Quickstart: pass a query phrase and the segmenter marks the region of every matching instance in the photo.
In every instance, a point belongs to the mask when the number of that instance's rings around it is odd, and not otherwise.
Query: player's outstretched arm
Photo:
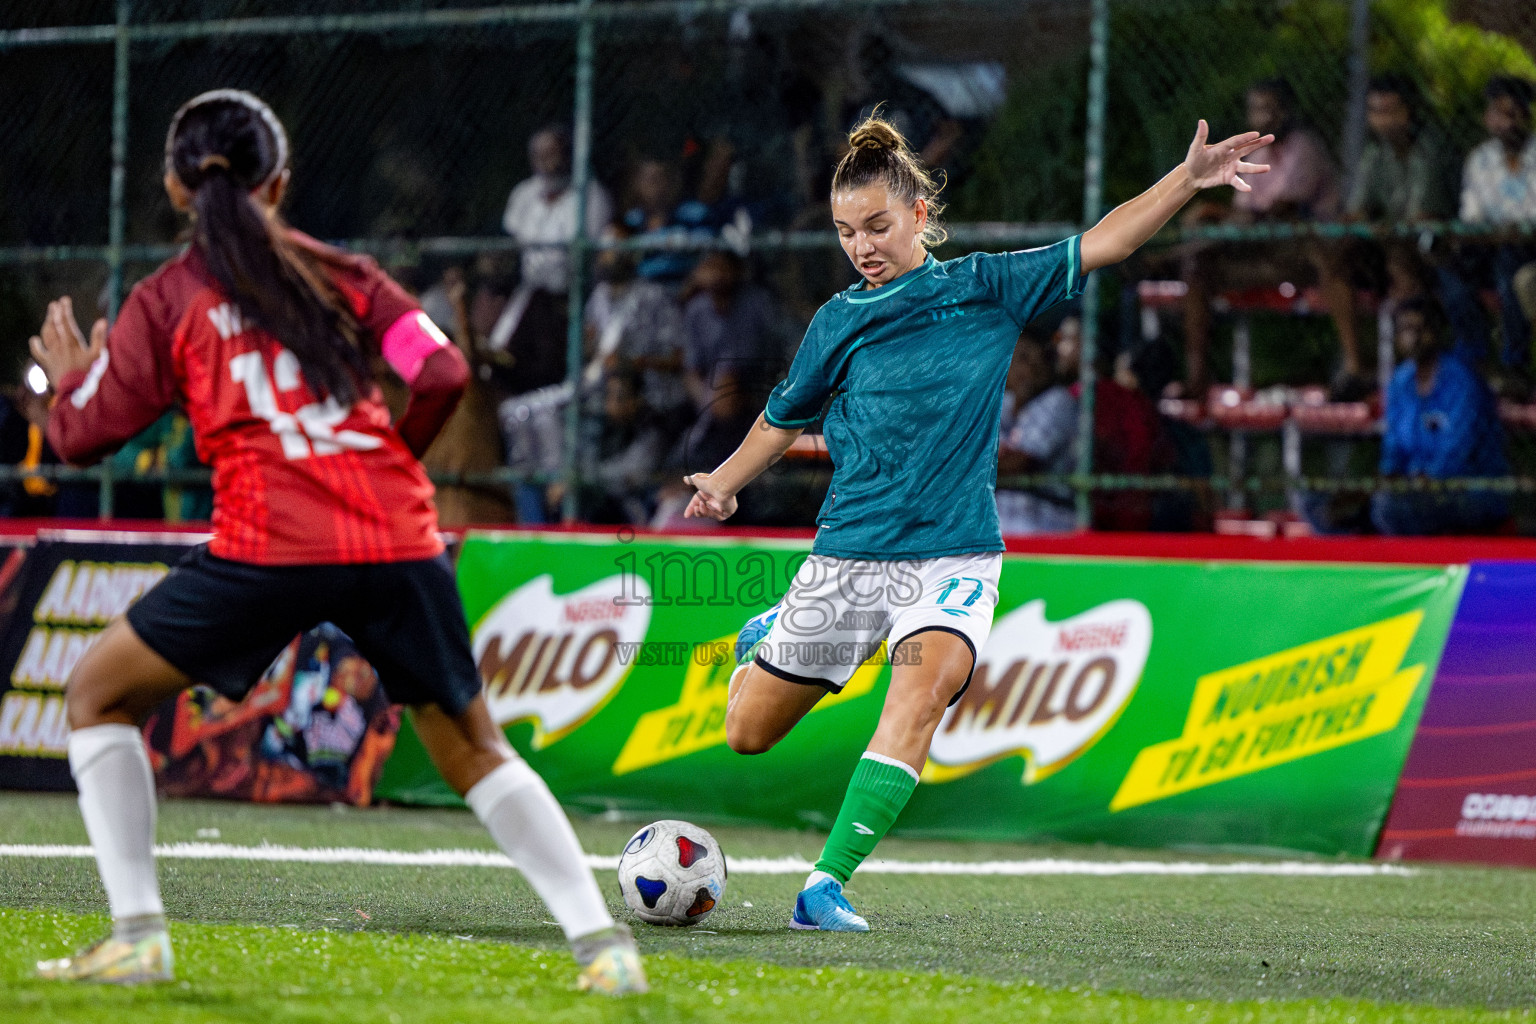
[[[1154,235],[1200,190],[1228,184],[1240,191],[1252,190],[1241,175],[1267,173],[1269,165],[1247,163],[1244,158],[1256,150],[1273,142],[1274,136],[1247,132],[1207,146],[1208,124],[1201,119],[1185,160],[1150,189],[1113,210],[1081,237],[1081,267],[1083,273],[1123,261]]]
[[[68,296],[49,304],[47,317],[38,335],[30,339],[30,349],[57,396],[50,409],[46,437],[57,454],[71,465],[84,466],[101,460],[156,421],[175,402],[176,384],[172,375],[162,371],[142,294],[137,290],[130,295],[110,333],[105,319],[94,322],[88,341],[78,325]]]
[[[781,457],[802,433],[802,429],[787,429],[773,426],[761,415],[737,450],[712,473],[694,473],[683,480],[697,490],[684,513],[685,518],[698,517],[723,521],[735,512],[737,505],[736,494]]]

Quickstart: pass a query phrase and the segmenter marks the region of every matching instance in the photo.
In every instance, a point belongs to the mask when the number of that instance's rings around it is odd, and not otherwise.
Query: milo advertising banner
[[[939,725],[922,782],[896,828],[905,835],[1290,848],[1369,855],[1374,848],[1461,591],[1465,569],[1004,557],[996,622],[968,690]],[[586,810],[828,827],[880,713],[889,672],[882,647],[839,694],[825,698],[780,745],[762,756],[741,757],[725,746],[724,717],[736,632],[745,619],[778,600],[807,552],[804,542],[518,534],[469,535],[460,554],[459,579],[491,712],[564,802]],[[376,794],[392,800],[436,803],[454,800],[406,726]]]

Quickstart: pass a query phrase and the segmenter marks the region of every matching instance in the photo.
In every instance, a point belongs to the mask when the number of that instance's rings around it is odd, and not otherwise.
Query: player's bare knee
[[[778,737],[767,734],[757,723],[745,719],[742,715],[728,712],[726,720],[726,734],[728,746],[737,754],[752,755],[763,753],[771,749],[776,744]]]
[[[67,681],[64,698],[67,719],[71,729],[81,729],[101,724],[112,709],[112,702],[98,681],[92,679],[89,675],[83,676],[77,672]]]

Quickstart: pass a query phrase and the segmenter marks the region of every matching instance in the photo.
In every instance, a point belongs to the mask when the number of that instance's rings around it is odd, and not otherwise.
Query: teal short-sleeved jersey
[[[764,416],[771,425],[792,429],[814,424],[827,404],[823,433],[835,467],[830,489],[820,513],[813,551],[819,555],[876,560],[917,559],[1004,549],[994,501],[1001,397],[1008,367],[1021,328],[1050,306],[1079,295],[1082,287],[1079,235],[1046,248],[937,261],[930,255],[921,266],[876,290],[857,284],[826,303],[814,317],[786,378],[771,393]]]

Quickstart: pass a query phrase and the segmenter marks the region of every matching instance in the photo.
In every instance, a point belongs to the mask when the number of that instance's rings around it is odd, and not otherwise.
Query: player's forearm
[[[1082,273],[1120,262],[1128,257],[1162,228],[1199,190],[1192,181],[1182,162],[1149,190],[1116,208],[1081,236],[1081,254]]]
[[[781,458],[803,431],[802,429],[788,429],[772,426],[761,414],[745,439],[735,452],[709,476],[715,487],[734,495]]]
[[[168,406],[148,403],[143,396],[125,389],[111,381],[104,381],[105,365],[99,370],[94,367],[89,373],[71,372],[60,380],[44,433],[50,447],[67,464],[78,467],[91,466],[111,455],[155,422]]]
[[[398,434],[418,460],[422,457],[452,415],[468,384],[469,376],[467,362],[456,347],[439,348],[422,361],[412,382],[410,398],[406,409],[395,425]]]

